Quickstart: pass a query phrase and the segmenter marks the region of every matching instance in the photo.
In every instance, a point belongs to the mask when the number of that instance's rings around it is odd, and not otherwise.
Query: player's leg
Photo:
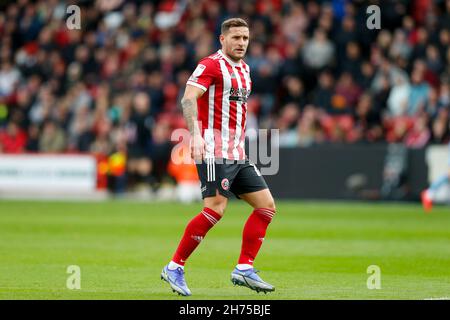
[[[162,279],[166,281],[171,285],[172,289],[182,295],[191,295],[191,292],[187,286],[184,277],[184,265],[187,260],[204,238],[209,230],[219,221],[223,214],[227,203],[227,198],[217,193],[215,197],[208,197],[204,199],[204,207],[187,225],[172,260],[163,269],[161,276]]]
[[[187,224],[182,238],[169,266],[171,268],[184,267],[185,263],[189,257],[206,235],[209,230],[220,220],[224,213],[227,203],[227,198],[218,193],[214,196],[204,198],[204,204],[203,209]]]
[[[268,188],[260,191],[238,195],[239,197],[251,205],[253,209],[253,211],[249,217],[244,227],[241,252],[238,263],[239,265],[248,266],[253,266],[253,263],[262,245],[268,227],[275,213],[275,204],[271,193]]]
[[[184,278],[184,265],[187,260],[204,238],[209,230],[220,220],[224,213],[227,203],[227,193],[219,189],[219,185],[217,181],[223,179],[224,170],[221,165],[209,163],[200,163],[197,167],[202,186],[203,208],[187,225],[178,246],[172,259],[164,268],[161,275],[162,279],[166,280],[171,285],[172,289],[183,295],[190,295],[191,293],[186,284]]]
[[[245,224],[243,231],[241,252],[237,266],[231,275],[231,279],[234,284],[245,286],[258,292],[260,291],[265,292],[275,290],[274,286],[264,281],[256,274],[256,270],[253,267],[254,261],[261,247],[265,237],[267,229],[275,213],[275,204],[272,195],[260,173],[253,164],[249,164],[240,171],[235,180],[235,184],[232,191],[238,194],[238,197],[242,199],[251,205],[253,209]]]
[[[221,181],[227,173],[223,164],[217,164],[208,160],[196,165],[201,182],[202,196],[204,205],[202,210],[188,223],[183,236],[175,253],[169,267],[183,267],[186,261],[198,245],[203,239],[208,231],[220,220],[224,213],[227,203],[229,194],[220,189],[220,183],[217,181]]]
[[[421,198],[423,206],[426,212],[427,212],[431,211],[433,203],[434,200],[439,189],[445,185],[450,183],[450,169],[446,174],[441,176],[432,183],[429,188],[423,191],[421,195]]]

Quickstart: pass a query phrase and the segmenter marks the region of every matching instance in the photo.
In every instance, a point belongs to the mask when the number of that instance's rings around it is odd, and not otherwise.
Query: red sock
[[[185,230],[184,234],[174,255],[172,261],[183,266],[188,258],[195,249],[203,239],[208,231],[219,221],[221,217],[218,213],[211,209],[205,207],[202,211],[189,222]]]
[[[253,261],[254,261],[261,246],[265,236],[267,228],[272,219],[275,212],[274,210],[267,208],[256,208],[249,217],[244,227],[242,244],[241,253],[239,259],[239,264],[248,264],[253,265]]]

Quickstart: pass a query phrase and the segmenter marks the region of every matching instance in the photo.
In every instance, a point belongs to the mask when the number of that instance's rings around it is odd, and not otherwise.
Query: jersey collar
[[[235,67],[242,67],[241,63],[237,63],[233,61],[227,56],[223,53],[221,49],[219,49],[218,52],[229,64]]]

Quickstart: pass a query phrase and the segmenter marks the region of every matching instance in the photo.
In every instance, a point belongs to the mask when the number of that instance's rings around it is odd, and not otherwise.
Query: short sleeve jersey
[[[188,85],[196,86],[206,92],[198,99],[198,120],[206,145],[207,156],[211,157],[235,160],[245,160],[245,131],[247,115],[247,101],[250,94],[252,85],[249,66],[242,60],[239,62],[235,62],[228,57],[220,50],[215,53],[201,60],[187,82]]]

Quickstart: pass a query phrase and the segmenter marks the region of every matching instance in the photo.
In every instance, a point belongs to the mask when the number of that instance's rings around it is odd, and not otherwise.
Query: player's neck
[[[242,59],[238,59],[237,61],[228,55],[221,49],[220,50],[221,54],[230,62],[233,64],[238,65],[240,64]]]

